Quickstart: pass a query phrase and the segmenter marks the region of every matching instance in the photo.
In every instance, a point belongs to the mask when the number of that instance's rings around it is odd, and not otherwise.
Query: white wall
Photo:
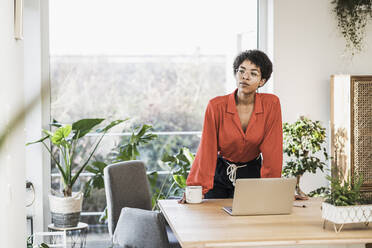
[[[280,98],[282,106],[283,122],[294,122],[301,113],[315,120],[320,120],[328,130],[330,118],[330,74],[372,74],[372,47],[367,45],[372,43],[372,23],[369,23],[366,40],[367,47],[362,54],[356,55],[351,61],[350,56],[344,56],[345,41],[337,28],[337,22],[332,11],[331,1],[319,0],[274,0],[274,59],[274,91]],[[302,185],[305,192],[327,184],[322,174],[315,175],[304,175]]]
[[[26,225],[25,202],[25,141],[24,124],[22,120],[16,129],[12,126],[13,132],[0,149],[0,211],[1,215],[0,228],[0,235],[1,247],[7,247],[12,248],[25,247],[26,241]],[[3,131],[13,115],[23,104],[23,42],[14,40],[14,19],[13,15],[14,9],[14,1],[0,1],[0,84],[1,88],[0,93],[0,107],[1,111],[0,118],[0,132]]]

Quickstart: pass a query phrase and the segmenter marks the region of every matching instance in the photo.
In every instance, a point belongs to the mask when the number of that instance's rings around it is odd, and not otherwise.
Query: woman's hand
[[[298,194],[294,195],[294,200],[307,200],[310,198],[307,196],[296,195]]]
[[[185,204],[186,202],[186,195],[184,192],[182,198],[177,202],[180,204]]]

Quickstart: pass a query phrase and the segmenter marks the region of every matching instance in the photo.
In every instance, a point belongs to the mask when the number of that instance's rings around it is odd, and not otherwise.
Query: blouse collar
[[[235,94],[236,94],[238,89],[237,88],[234,92],[228,95],[228,101],[227,112],[232,113],[237,113],[237,110],[235,100]],[[253,113],[257,114],[259,113],[263,113],[262,103],[261,94],[259,93],[255,93],[255,97],[254,108]]]

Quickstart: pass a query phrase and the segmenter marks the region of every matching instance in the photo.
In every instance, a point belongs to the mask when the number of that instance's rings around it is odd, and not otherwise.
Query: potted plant
[[[161,166],[166,168],[169,172],[167,176],[161,184],[160,188],[156,187],[157,180],[158,176],[157,172],[151,173],[149,178],[150,184],[154,190],[152,201],[152,205],[154,210],[157,205],[157,201],[161,199],[166,199],[172,197],[181,197],[186,187],[186,182],[190,169],[195,158],[194,154],[186,147],[182,147],[176,155],[171,155],[166,152],[162,155],[161,162]]]
[[[74,158],[78,141],[104,121],[104,119],[82,119],[70,124],[61,125],[62,124],[54,120],[51,126],[57,129],[53,132],[43,129],[44,137],[36,141],[27,143],[26,145],[38,143],[42,143],[50,154],[52,159],[55,163],[60,173],[63,184],[63,198],[52,194],[49,196],[50,204],[50,208],[52,216],[52,221],[56,227],[76,227],[79,221],[83,197],[81,192],[73,193],[72,188],[79,176],[85,169],[100,143],[107,132],[113,127],[121,123],[126,120],[115,120],[104,127],[96,130],[94,132],[101,134],[90,153],[86,161],[80,165],[74,163]],[[53,152],[46,143],[46,140],[50,140],[57,151],[57,155],[61,157],[61,159],[57,159]]]
[[[302,115],[294,124],[284,123],[283,126],[283,133],[284,137],[283,152],[289,157],[290,161],[288,161],[283,169],[283,175],[287,177],[291,177],[293,176],[297,178],[296,191],[297,198],[302,199],[308,199],[308,196],[300,189],[300,181],[301,177],[305,172],[316,173],[317,168],[323,171],[325,164],[315,153],[322,152],[325,161],[329,158],[325,148],[326,138],[325,128],[322,127],[319,121],[312,121]]]
[[[365,37],[366,27],[369,17],[372,17],[372,0],[335,0],[331,2],[334,6],[333,10],[336,15],[338,23],[338,27],[346,41],[346,48],[351,50],[353,56],[357,52],[361,52],[363,45],[363,38]]]
[[[327,176],[327,178],[330,182],[330,189],[326,190],[324,198],[325,200],[322,204],[322,217],[324,220],[323,228],[325,228],[326,221],[332,222],[334,227],[335,232],[340,232],[344,224],[353,223],[365,223],[365,225],[372,221],[372,205],[366,205],[367,201],[362,197],[360,191],[363,181],[361,177],[360,177],[352,182],[350,175],[344,181],[344,175],[336,169],[332,174],[332,176]]]

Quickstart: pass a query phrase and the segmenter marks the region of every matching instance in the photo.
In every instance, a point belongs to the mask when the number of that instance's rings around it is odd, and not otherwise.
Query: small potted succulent
[[[363,198],[360,191],[363,181],[364,180],[360,177],[356,179],[352,182],[350,175],[344,181],[344,176],[338,169],[334,169],[331,176],[327,176],[327,178],[330,182],[330,189],[325,190],[325,200],[322,204],[322,217],[324,221],[323,227],[324,229],[327,221],[332,222],[334,227],[335,232],[340,232],[344,224],[355,223],[363,223],[367,226],[372,220],[372,205],[368,205],[366,199]]]
[[[93,131],[93,129],[102,123],[105,119],[82,119],[70,124],[62,124],[54,120],[51,126],[57,129],[53,132],[43,129],[44,137],[36,141],[25,144],[28,145],[38,143],[42,143],[50,154],[60,173],[63,184],[63,197],[56,195],[49,195],[50,208],[52,216],[52,221],[56,227],[72,227],[77,226],[80,218],[80,214],[82,206],[83,196],[82,192],[73,193],[72,189],[80,175],[85,169],[106,133],[113,127],[121,123],[126,120],[116,120],[103,127]],[[81,164],[76,164],[74,161],[78,141],[90,132],[95,132],[100,134],[100,135],[89,155],[86,161]],[[45,141],[50,140],[57,152],[56,156]],[[58,155],[60,159],[57,158]]]

